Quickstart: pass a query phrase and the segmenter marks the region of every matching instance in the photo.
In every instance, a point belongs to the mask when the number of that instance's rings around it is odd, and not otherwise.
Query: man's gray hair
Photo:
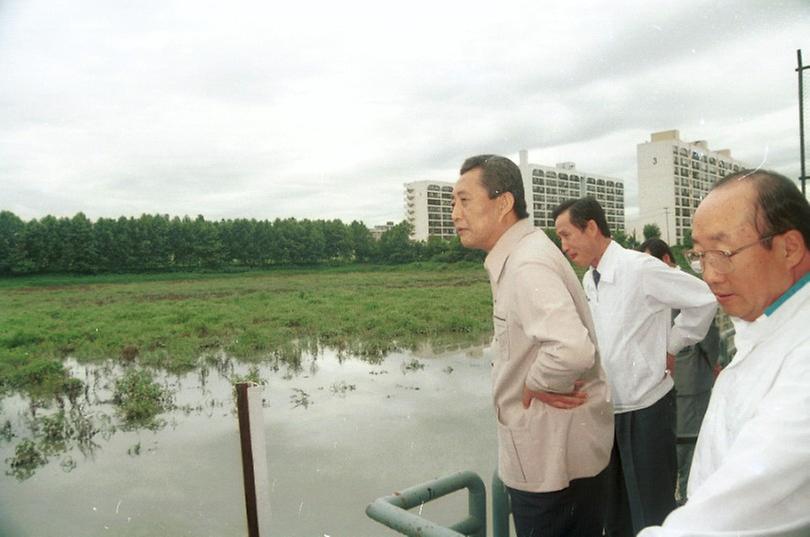
[[[755,227],[761,236],[780,234],[793,229],[797,230],[802,234],[806,247],[810,250],[810,205],[795,183],[786,177],[773,171],[757,169],[746,169],[726,176],[720,180],[713,186],[712,191],[745,181],[753,184],[757,194],[754,222]],[[764,241],[766,248],[771,248],[771,240]]]

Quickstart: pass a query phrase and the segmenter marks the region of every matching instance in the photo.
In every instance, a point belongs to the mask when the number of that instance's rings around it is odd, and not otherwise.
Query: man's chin
[[[744,303],[742,304],[737,300],[735,295],[715,295],[719,306],[729,316],[746,320],[752,320],[750,314],[750,308],[745,307]]]
[[[465,239],[463,235],[459,235],[460,242],[462,246],[468,249],[472,249],[474,250],[478,249],[482,249],[481,246],[475,243],[469,238]]]
[[[577,256],[573,256],[573,257],[569,256],[569,260],[573,263],[578,267],[580,268],[587,269],[589,266],[589,264],[585,262],[581,262]]]

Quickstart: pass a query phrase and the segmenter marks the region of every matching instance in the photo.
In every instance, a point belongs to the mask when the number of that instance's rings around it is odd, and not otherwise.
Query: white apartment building
[[[589,196],[595,198],[605,210],[607,221],[612,232],[625,229],[625,210],[624,183],[622,179],[577,170],[573,162],[565,162],[550,166],[528,163],[528,150],[520,150],[519,155],[519,165],[523,179],[528,209],[536,227],[547,228],[554,228],[553,210],[565,200]]]
[[[369,230],[373,239],[379,241],[383,234],[393,228],[395,225],[393,221],[389,221],[385,224],[376,225],[371,229]]]
[[[664,240],[671,244],[682,243],[686,232],[691,232],[691,220],[695,210],[712,185],[727,174],[746,168],[745,164],[732,158],[730,150],[726,149],[715,151],[710,150],[705,140],[686,142],[680,139],[678,129],[651,133],[650,141],[637,145],[637,156],[639,195],[639,213],[633,226],[638,238],[642,240],[643,227],[647,224],[657,224]]]
[[[405,199],[406,219],[413,227],[411,239],[424,242],[430,236],[436,236],[447,239],[453,237],[455,233],[452,221],[452,195],[454,183],[439,181],[418,181],[405,184]]]

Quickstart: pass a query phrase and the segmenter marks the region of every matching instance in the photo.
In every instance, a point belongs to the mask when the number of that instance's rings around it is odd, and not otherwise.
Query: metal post
[[[491,490],[492,520],[493,537],[509,537],[509,533],[510,529],[509,524],[510,507],[508,493],[504,484],[499,477],[496,469],[493,475]]]
[[[805,157],[804,124],[803,99],[803,71],[810,66],[803,66],[801,49],[797,50],[798,67],[796,70],[798,74],[799,102],[799,125],[800,143],[801,187],[802,193],[806,194],[805,184],[806,180]]]
[[[369,517],[409,537],[486,537],[486,492],[484,484],[478,475],[469,471],[464,471],[417,485],[378,499],[368,505],[366,512]],[[442,526],[408,511],[408,510],[455,492],[464,488],[468,489],[468,516],[459,522],[448,527]]]
[[[267,464],[261,402],[261,387],[242,383],[236,385],[237,401],[237,409],[239,424],[247,521],[248,531],[248,537],[260,537],[261,534],[268,535],[267,530],[268,523],[266,515],[266,509],[269,505],[269,488],[267,478]],[[253,429],[251,423],[256,424]]]

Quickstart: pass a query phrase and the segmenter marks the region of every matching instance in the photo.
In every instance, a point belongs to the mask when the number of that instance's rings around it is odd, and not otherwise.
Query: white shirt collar
[[[806,275],[789,289],[762,314],[756,319],[750,322],[736,317],[731,317],[735,330],[735,344],[738,350],[739,361],[736,355],[731,365],[742,360],[752,347],[777,332],[776,328],[795,316],[805,305],[810,297],[810,285],[806,285],[810,279],[810,275]]]
[[[596,268],[600,275],[600,282],[605,281],[613,283],[615,279],[616,268],[618,263],[618,258],[620,253],[623,248],[619,244],[612,240],[611,241],[603,253]]]

